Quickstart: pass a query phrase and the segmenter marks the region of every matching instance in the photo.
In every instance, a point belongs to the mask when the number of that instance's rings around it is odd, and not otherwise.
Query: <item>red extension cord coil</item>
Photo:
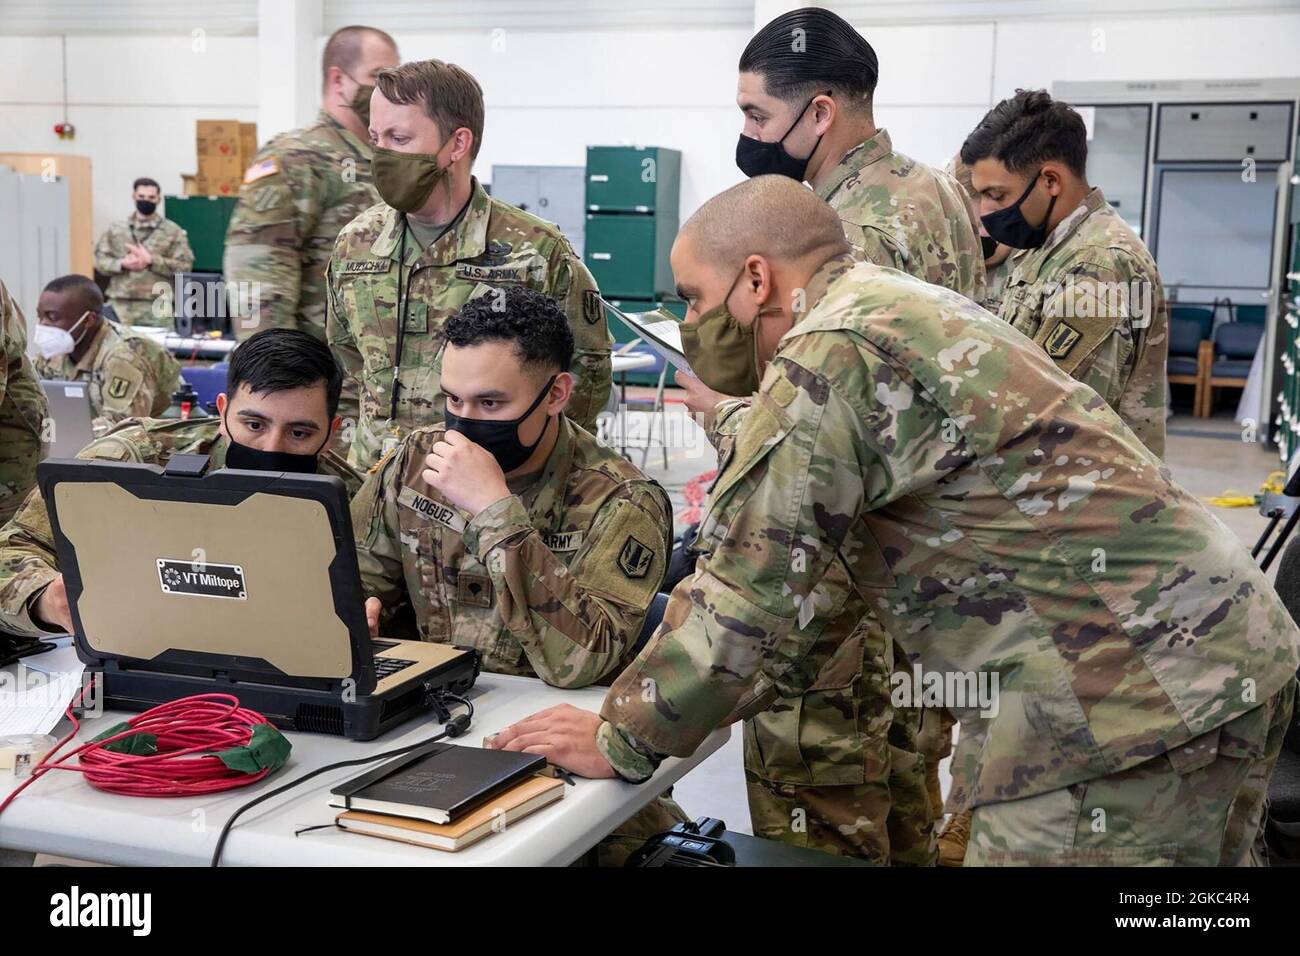
[[[252,773],[230,768],[215,753],[248,746],[258,725],[271,724],[263,715],[240,706],[238,699],[228,694],[213,693],[193,696],[163,704],[127,719],[124,730],[100,740],[87,741],[56,761],[55,756],[81,729],[71,705],[66,712],[74,727],[33,770],[31,775],[0,804],[1,813],[23,789],[50,770],[81,771],[90,785],[107,792],[131,796],[166,797],[205,795],[246,786],[263,779],[272,769],[264,768]],[[106,749],[109,745],[140,733],[156,736],[155,753],[135,754]]]

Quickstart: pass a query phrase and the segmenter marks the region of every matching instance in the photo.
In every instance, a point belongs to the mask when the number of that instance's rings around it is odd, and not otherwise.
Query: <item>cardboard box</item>
[[[189,197],[203,194],[198,191],[197,174],[181,174],[182,186],[182,196]]]
[[[241,162],[245,169],[251,164],[257,151],[257,123],[244,123],[239,123],[240,145],[240,154]]]
[[[201,161],[208,157],[231,157],[238,158],[240,147],[239,122],[228,120],[197,120],[196,125],[196,140],[197,154]]]

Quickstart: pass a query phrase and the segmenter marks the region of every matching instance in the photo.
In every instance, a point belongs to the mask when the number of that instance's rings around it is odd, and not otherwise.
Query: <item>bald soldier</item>
[[[740,57],[737,102],[745,118],[736,153],[737,164],[748,177],[771,172],[809,183],[838,214],[850,243],[870,261],[890,266],[979,301],[984,291],[984,264],[964,192],[952,178],[893,150],[888,132],[876,126],[873,104],[879,66],[872,46],[839,15],[811,6],[777,17],[756,34]],[[847,645],[799,706],[779,706],[746,724],[746,769],[753,826],[763,836],[899,864],[925,865],[935,859],[932,834],[937,802],[927,795],[924,764],[918,754],[919,711],[891,707],[884,695],[895,655],[870,608],[855,645]],[[715,362],[715,390],[679,373],[690,409],[714,424],[709,435],[723,458],[759,381],[752,362],[722,377]],[[836,688],[828,705],[824,687]],[[846,658],[862,650],[857,663]]]
[[[0,366],[0,522],[9,521],[35,483],[36,466],[40,459],[43,427],[48,415],[46,399],[33,366],[26,354],[26,321],[20,308],[0,280],[0,350],[3,354],[3,362]]]
[[[914,661],[913,674],[890,689],[898,698],[930,698],[956,712],[962,724],[956,805],[975,809],[967,865],[1240,864],[1250,862],[1267,782],[1292,711],[1300,631],[1236,538],[1184,489],[1092,389],[1070,378],[1037,347],[972,302],[884,268],[848,261],[834,215],[793,182],[769,176],[734,187],[704,205],[681,231],[672,254],[676,279],[705,310],[725,299],[738,271],[750,279],[731,300],[738,324],[759,324],[754,334],[764,379],[701,523],[706,557],[673,594],[659,632],[611,688],[599,715],[565,705],[534,715],[495,735],[494,746],[536,753],[586,776],[644,780],[666,754],[690,754],[716,726],[805,693],[838,648],[837,621],[850,601],[869,601]],[[807,312],[784,311],[795,290],[806,290]],[[741,233],[728,228],[742,212],[751,226]]]
[[[324,344],[298,330],[271,329],[250,338],[232,352],[226,391],[217,397],[218,417],[182,420],[128,419],[78,453],[80,458],[165,466],[175,454],[208,455],[211,469],[226,467],[264,471],[321,473],[340,478],[351,496],[360,487],[361,477],[326,446],[341,424],[336,412],[342,376]],[[45,501],[34,488],[15,517],[0,529],[0,631],[30,636],[69,632],[73,624]]]
[[[42,379],[87,383],[96,436],[106,433],[111,426],[127,418],[158,416],[165,412],[181,380],[181,365],[160,342],[105,319],[100,313],[105,300],[94,280],[74,274],[52,279],[43,290],[37,304],[38,324],[33,334],[38,355],[36,370]]]
[[[484,134],[484,101],[479,83],[463,68],[437,60],[424,60],[379,73],[371,102],[375,184],[383,200],[355,219],[339,235],[329,267],[328,341],[343,368],[360,386],[360,416],[350,459],[359,468],[368,469],[413,429],[442,421],[443,410],[439,382],[445,320],[472,299],[487,295],[497,301],[509,287],[539,289],[562,305],[575,337],[574,384],[567,415],[578,425],[592,431],[611,388],[611,339],[594,280],[557,227],[487,195],[471,171]]]
[[[325,272],[336,237],[345,225],[379,199],[372,184],[369,133],[369,102],[377,72],[400,63],[396,42],[383,30],[350,25],[332,33],[322,53],[322,104],[314,125],[277,135],[260,150],[247,170],[226,236],[224,272],[227,283],[253,284],[257,314],[244,307],[234,325],[240,339],[268,327],[298,328],[325,340],[326,295]]]
[[[646,614],[664,578],[671,549],[672,511],[666,492],[625,459],[569,419],[565,411],[573,389],[573,335],[561,307],[542,292],[517,286],[506,288],[498,306],[489,296],[472,300],[446,321],[441,386],[446,405],[446,422],[413,430],[367,479],[352,508],[368,620],[376,637],[382,613],[409,604],[422,639],[476,648],[486,671],[538,678],[561,688],[609,681],[630,659]],[[673,803],[655,803],[600,847],[602,863],[621,862],[630,850],[684,819]]]
[[[972,182],[980,197],[983,226],[993,239],[1024,252],[1018,256],[1005,286],[999,315],[1040,345],[1064,371],[1095,389],[1157,458],[1164,455],[1167,389],[1168,317],[1164,292],[1157,268],[1145,245],[1086,178],[1087,131],[1078,112],[1042,91],[1022,91],[994,106],[963,144],[960,157],[971,168]]]

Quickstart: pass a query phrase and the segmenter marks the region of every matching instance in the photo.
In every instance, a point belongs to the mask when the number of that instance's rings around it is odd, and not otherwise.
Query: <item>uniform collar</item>
[[[162,219],[161,215],[156,209],[155,212],[146,217],[139,216],[138,211],[131,214],[128,218],[128,223],[133,227],[154,229],[159,225]]]
[[[368,161],[373,157],[370,145],[355,135],[336,119],[322,108],[317,115],[317,123],[330,129],[354,152]]]
[[[833,176],[815,190],[818,196],[826,200],[850,177],[858,173],[867,166],[887,157],[892,154],[892,142],[887,130],[881,128],[870,138],[849,150],[836,167]]]
[[[846,273],[864,259],[861,254],[850,252],[833,257],[820,267],[804,286],[805,311],[794,322],[795,327],[812,311],[834,281]]]
[[[73,368],[74,376],[83,372],[90,374],[102,349],[108,346],[110,337],[115,337],[115,330],[109,321],[101,317],[99,328],[93,337],[86,351]]]
[[[419,262],[431,265],[447,265],[481,256],[486,249],[488,224],[491,210],[490,198],[475,176],[471,182],[471,195],[466,210],[455,225],[426,250],[419,250],[413,242],[406,242],[405,260],[408,266]],[[397,260],[404,219],[397,210],[387,207],[377,236],[370,248],[374,255]]]
[[[534,527],[548,527],[551,531],[559,530],[558,525],[564,509],[569,474],[572,465],[574,448],[573,425],[563,414],[557,417],[559,428],[557,441],[536,482],[518,494],[524,504]]]
[[[1042,247],[1036,250],[1025,250],[1028,254],[1015,270],[1026,281],[1032,281],[1036,279],[1045,263],[1067,242],[1076,234],[1084,222],[1095,213],[1108,206],[1100,187],[1093,187],[1086,195],[1083,201],[1062,220],[1049,234]]]

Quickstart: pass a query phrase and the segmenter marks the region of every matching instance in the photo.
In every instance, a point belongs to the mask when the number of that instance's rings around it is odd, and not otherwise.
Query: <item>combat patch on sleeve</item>
[[[586,321],[590,324],[597,324],[604,316],[604,311],[597,289],[585,289],[583,293],[583,314]]]
[[[629,535],[624,543],[617,560],[619,567],[628,578],[644,578],[649,571],[655,555],[654,551],[640,541],[635,536]]]
[[[450,505],[433,500],[409,486],[403,486],[397,498],[398,504],[411,509],[421,516],[438,523],[456,533],[464,533],[465,521]]]
[[[143,382],[143,373],[137,368],[127,363],[114,361],[106,371],[103,388],[103,405],[106,410],[114,412],[124,412],[129,410],[131,403]]]
[[[1050,357],[1057,360],[1067,357],[1070,352],[1082,337],[1082,333],[1069,325],[1062,320],[1047,336],[1044,341],[1044,347]]]
[[[246,169],[243,181],[246,184],[254,182],[264,177],[278,173],[280,169],[278,161],[274,158],[271,158],[255,163]]]

